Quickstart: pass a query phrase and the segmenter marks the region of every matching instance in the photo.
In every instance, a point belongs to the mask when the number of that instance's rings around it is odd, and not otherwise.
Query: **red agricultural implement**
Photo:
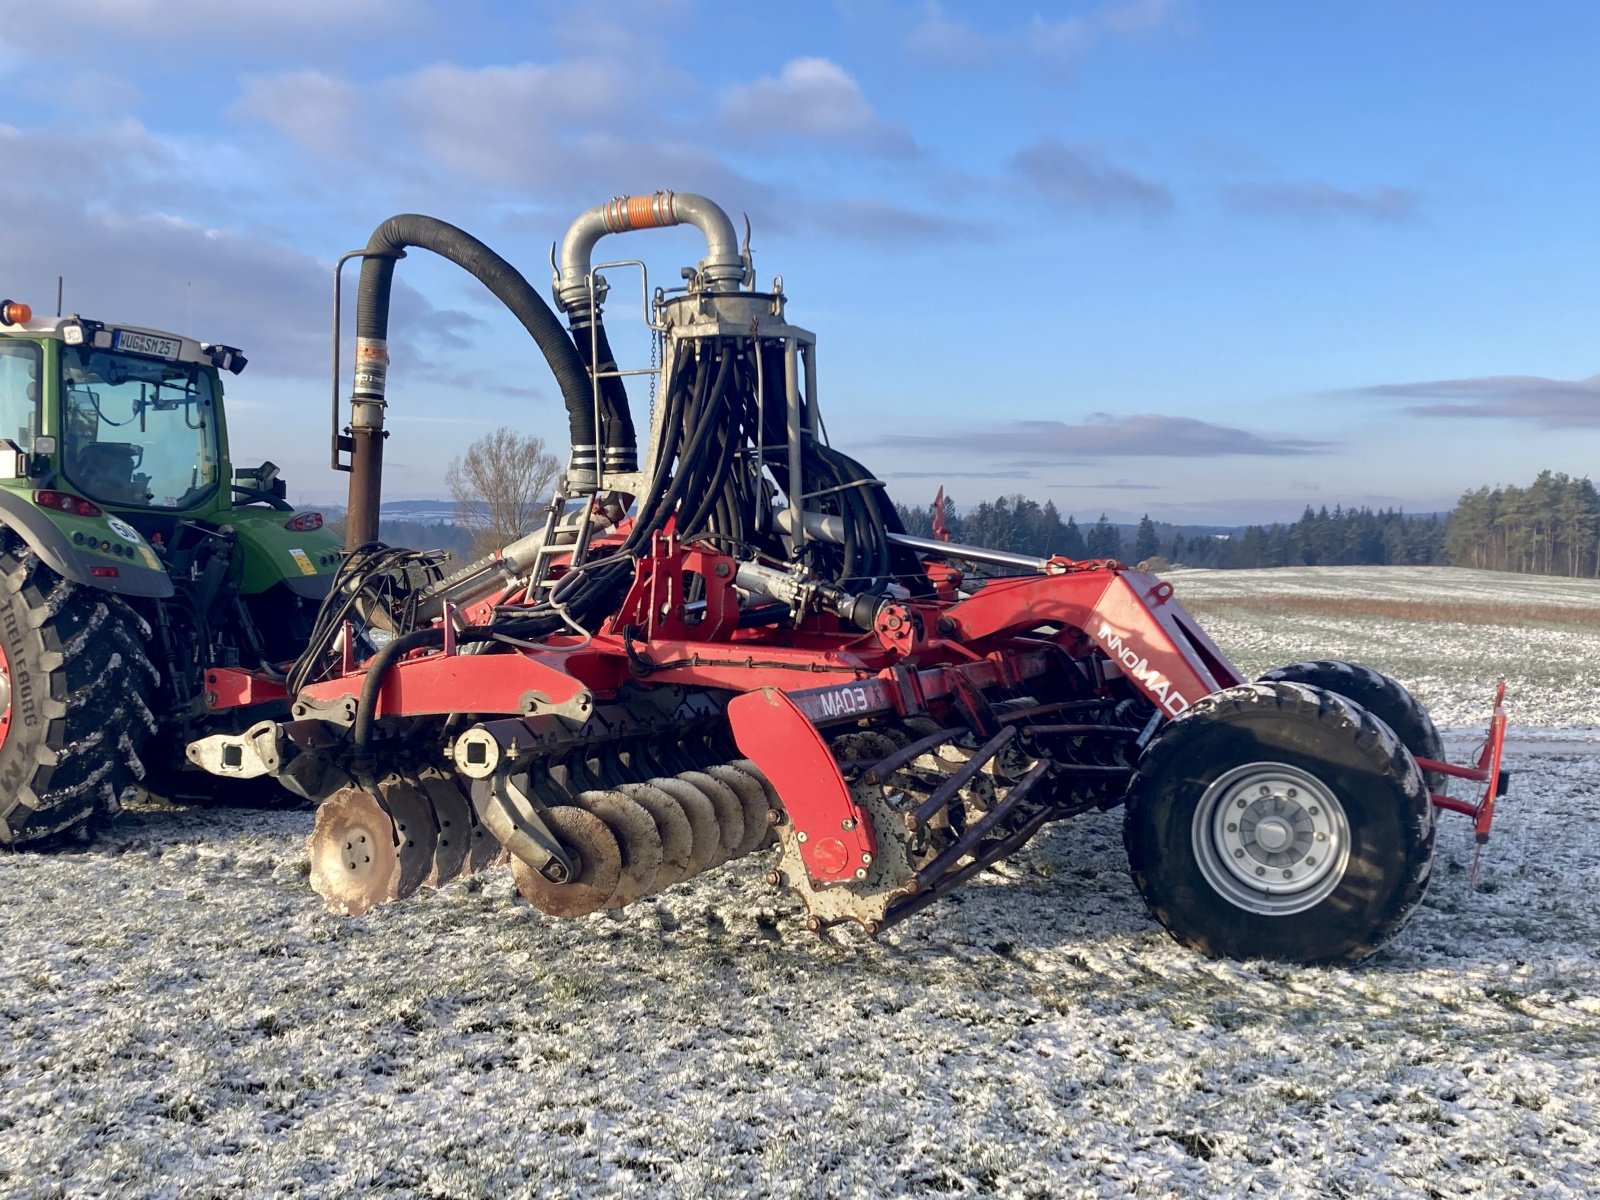
[[[878,478],[828,442],[819,413],[814,336],[788,322],[781,282],[762,292],[727,215],[704,197],[664,193],[611,202],[582,215],[563,240],[554,292],[567,329],[516,270],[462,231],[424,217],[396,217],[377,229],[363,258],[350,425],[335,435],[335,462],[351,472],[350,553],[287,685],[249,671],[213,671],[210,688],[219,707],[287,700],[288,717],[193,743],[189,757],[217,775],[273,776],[320,804],[310,845],[313,883],[332,908],[354,914],[508,855],[519,892],[542,911],[567,917],[626,905],[732,860],[767,850],[768,881],[799,893],[815,930],[850,920],[873,935],[909,917],[1028,842],[1048,823],[1125,804],[1129,862],[1153,914],[1180,941],[1208,953],[1312,961],[1356,961],[1383,945],[1417,904],[1431,870],[1436,805],[1471,812],[1485,837],[1501,785],[1499,707],[1485,756],[1471,769],[1446,765],[1428,714],[1393,680],[1351,663],[1305,662],[1247,683],[1161,580],[1115,562],[1042,559],[907,535]],[[523,323],[549,360],[569,410],[573,453],[543,528],[450,575],[437,556],[375,544],[391,273],[407,246],[431,249],[472,270]],[[642,290],[660,364],[644,462],[602,316],[608,285],[590,261],[603,235],[683,222],[704,232],[708,252],[676,290]],[[1434,794],[1447,773],[1485,785],[1476,804]]]

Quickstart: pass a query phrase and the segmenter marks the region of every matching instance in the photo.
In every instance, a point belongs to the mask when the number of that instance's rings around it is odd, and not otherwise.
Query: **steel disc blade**
[[[483,821],[483,806],[489,805],[492,785],[488,779],[474,779],[468,793],[472,799],[472,833],[467,840],[467,860],[461,867],[461,875],[473,875],[493,865],[501,852],[501,844]]]
[[[679,778],[695,787],[711,801],[717,818],[721,862],[730,861],[745,838],[745,809],[742,799],[736,790],[708,771],[688,771],[680,774]]]
[[[730,789],[740,803],[742,814],[741,838],[732,852],[732,857],[741,857],[754,851],[766,841],[770,827],[768,817],[769,807],[766,793],[759,779],[739,767],[720,764],[708,768],[707,774]]]
[[[727,861],[723,847],[717,809],[708,795],[693,784],[679,777],[663,776],[650,780],[650,785],[658,788],[678,801],[690,824],[691,836],[690,870],[683,878],[702,872]]]
[[[763,790],[769,811],[782,813],[783,807],[776,789],[754,762],[747,758],[737,758],[730,761],[729,765],[749,775],[758,781]],[[775,825],[768,819],[766,831],[756,848],[763,848],[776,844],[778,838]]]
[[[422,774],[418,781],[432,806],[434,822],[438,832],[431,871],[424,881],[425,885],[437,888],[457,877],[466,865],[472,843],[474,821],[466,797],[452,780],[438,773],[430,771]]]
[[[578,873],[565,883],[553,883],[522,860],[513,856],[511,862],[513,878],[518,891],[530,904],[549,915],[559,917],[576,917],[600,911],[616,888],[622,872],[621,852],[616,837],[598,816],[576,806],[565,805],[549,808],[542,814],[545,823],[573,860]]]
[[[643,896],[654,881],[663,863],[663,843],[654,820],[646,810],[630,797],[616,790],[585,792],[576,798],[577,805],[599,817],[616,837],[620,848],[622,869],[617,885],[605,906],[609,908],[621,908]]]
[[[379,784],[380,795],[394,822],[399,870],[395,887],[397,898],[403,898],[412,895],[432,871],[438,832],[434,824],[432,806],[427,796],[414,781],[392,774]]]
[[[395,898],[399,869],[391,819],[373,795],[360,788],[342,788],[323,801],[317,809],[313,831],[307,840],[312,885],[331,911],[359,915],[374,905]]]
[[[624,784],[619,790],[639,804],[655,821],[662,844],[662,864],[646,894],[653,894],[686,878],[693,872],[691,857],[693,846],[693,830],[680,802],[667,792],[645,783]]]

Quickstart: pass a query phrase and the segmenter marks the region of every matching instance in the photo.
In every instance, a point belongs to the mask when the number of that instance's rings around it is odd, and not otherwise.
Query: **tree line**
[[[1451,516],[1447,547],[1452,562],[1458,565],[1525,573],[1600,577],[1600,493],[1588,478],[1577,479],[1547,470],[1540,473],[1529,487],[1485,487],[1465,492]]]
[[[1155,522],[1146,514],[1134,528],[1115,526],[1102,513],[1096,522],[1080,525],[1071,513],[1063,517],[1052,501],[1038,502],[1018,494],[985,501],[962,513],[950,497],[944,500],[943,522],[954,540],[1036,556],[1061,555],[1076,559],[1109,557],[1124,561],[1224,568],[1254,568],[1297,565],[1452,565],[1529,573],[1600,577],[1600,493],[1590,480],[1544,470],[1529,487],[1504,486],[1466,491],[1450,514],[1414,516],[1397,509],[1306,507],[1299,520],[1218,531]],[[896,505],[909,533],[932,536],[933,507]]]

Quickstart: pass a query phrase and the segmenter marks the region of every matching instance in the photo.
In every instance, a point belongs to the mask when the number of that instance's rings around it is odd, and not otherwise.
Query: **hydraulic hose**
[[[371,233],[360,275],[357,310],[357,349],[351,425],[358,447],[352,454],[347,544],[352,546],[376,539],[388,351],[387,346],[390,300],[395,261],[409,246],[428,250],[459,265],[481,281],[512,312],[533,337],[554,374],[568,412],[572,447],[567,477],[580,491],[596,482],[597,444],[590,380],[576,347],[547,303],[515,268],[469,233],[433,217],[402,213],[383,222]]]
[[[618,369],[602,318],[597,315],[591,332],[587,309],[579,308],[569,313],[569,327],[572,340],[586,368],[601,376],[599,386],[602,408],[601,438],[606,475],[638,470],[636,433],[623,379],[615,373]]]

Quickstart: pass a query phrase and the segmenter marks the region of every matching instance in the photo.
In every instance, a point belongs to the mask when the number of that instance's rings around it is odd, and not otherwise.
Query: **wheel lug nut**
[[[1327,839],[1327,835],[1321,831],[1316,834],[1316,840],[1319,842],[1325,842]]]
[[[1243,809],[1247,807],[1247,802],[1244,798],[1240,798],[1237,802],[1237,808]]]
[[[1238,848],[1234,850],[1234,855],[1236,858],[1240,858],[1244,856],[1245,852],[1242,848]]]
[[[1227,826],[1227,832],[1234,833],[1238,831],[1238,827],[1236,823],[1229,823]]]
[[[1292,787],[1287,789],[1286,794],[1288,798],[1295,798],[1298,794],[1296,788]]]
[[[1313,817],[1320,815],[1320,809],[1316,806],[1312,806],[1307,810],[1309,815]]]
[[[1271,794],[1270,786],[1266,785],[1261,785],[1259,788],[1260,795],[1267,796]]]
[[[1258,876],[1264,876],[1265,872],[1265,867],[1257,867],[1254,873]]]
[[[1289,869],[1284,869],[1282,873],[1283,878],[1287,880],[1293,878],[1293,871]]]

